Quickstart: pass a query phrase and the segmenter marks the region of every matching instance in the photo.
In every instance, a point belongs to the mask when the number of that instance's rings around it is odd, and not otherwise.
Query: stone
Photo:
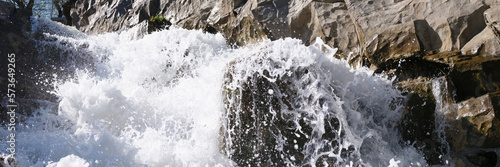
[[[251,77],[244,81],[240,81],[238,88],[234,89],[226,88],[223,93],[225,98],[226,120],[224,125],[221,130],[221,151],[227,155],[239,166],[284,166],[292,164],[297,165],[312,161],[320,166],[324,162],[332,164],[338,164],[337,160],[333,157],[323,156],[316,160],[311,155],[305,154],[307,144],[313,140],[317,142],[328,142],[321,151],[325,151],[334,150],[333,153],[338,153],[340,140],[340,121],[333,115],[325,115],[324,120],[324,129],[326,133],[319,135],[313,122],[316,118],[315,114],[310,114],[306,112],[300,112],[300,101],[305,99],[298,94],[298,88],[293,83],[294,79],[309,75],[307,68],[302,69],[298,69],[289,76],[277,77],[275,81],[270,81],[269,72],[264,70],[262,74],[256,73]],[[226,75],[225,85],[230,85],[236,83],[231,74],[231,68]],[[342,148],[342,158],[348,157],[351,148],[347,149]],[[301,128],[297,132],[297,126]]]
[[[464,150],[466,148],[489,148],[500,147],[500,120],[497,114],[500,109],[500,92],[493,93],[489,93],[485,95],[458,103],[455,107],[451,107],[449,111],[447,111],[445,116],[446,120],[450,125],[445,129],[448,142],[450,143],[451,150],[456,152]]]
[[[411,54],[417,51],[422,51],[435,50],[439,52],[455,50],[459,49],[477,34],[483,30],[485,26],[482,13],[488,8],[482,2],[477,0],[469,1],[465,0],[453,1],[445,1],[439,2],[422,0],[418,1],[396,1],[388,0],[374,1],[346,0],[349,10],[359,27],[360,31],[357,35],[361,37],[361,45],[365,45],[371,58],[369,58],[375,65],[379,64],[380,57],[391,57]],[[396,46],[406,46],[404,45],[412,46],[402,49],[387,49]],[[415,38],[419,40],[419,44],[411,45]],[[455,10],[459,8],[462,10]]]
[[[404,141],[418,148],[424,155],[429,165],[444,165],[446,161],[444,156],[448,153],[446,149],[447,143],[443,142],[439,130],[438,125],[444,123],[440,121],[441,117],[436,111],[442,110],[443,106],[453,104],[453,100],[450,96],[454,88],[450,83],[447,77],[443,76],[435,79],[421,77],[414,79],[410,79],[403,81],[397,83],[397,87],[407,95],[407,99],[403,111],[403,116],[398,126]]]
[[[408,1],[383,0],[379,1],[344,0],[327,0],[305,1],[299,0],[277,1],[267,0],[233,1],[223,0],[197,1],[174,1],[170,0],[154,1],[144,1],[114,0],[109,3],[105,0],[89,1],[75,1],[74,7],[71,11],[74,25],[81,30],[90,33],[99,33],[124,30],[131,26],[135,26],[157,14],[163,14],[174,25],[189,29],[203,29],[221,33],[227,38],[229,43],[243,45],[266,39],[274,40],[287,37],[299,38],[307,45],[313,43],[318,37],[331,46],[339,48],[339,54],[346,55],[352,53],[350,63],[370,65],[375,69],[386,60],[411,56],[425,51],[444,52],[461,49],[478,34],[483,31],[485,27],[483,12],[497,2],[477,0],[462,0],[437,2],[428,0]],[[489,51],[497,47],[485,47]],[[471,43],[468,48],[476,46]]]
[[[491,30],[495,36],[498,42],[500,42],[500,5],[498,6],[494,6],[491,8],[485,11],[484,14],[485,21],[487,25]]]
[[[470,153],[466,155],[467,159],[474,165],[484,167],[496,167],[498,155],[494,152],[483,151],[479,151],[475,153]]]
[[[431,61],[424,58],[422,58],[420,54],[417,54],[407,58],[400,58],[390,59],[382,62],[378,65],[378,69],[375,70],[376,73],[383,73],[391,77],[395,77],[395,82],[404,81],[410,79],[416,79],[420,77],[429,78],[439,77],[448,74],[451,69],[450,65],[440,62]]]
[[[368,59],[371,63],[377,67],[381,67],[381,64],[389,60],[400,59],[412,56],[415,53],[421,50],[421,46],[417,40],[417,36],[414,27],[409,24],[403,24],[390,26],[385,29],[381,32],[377,33],[371,37],[371,39],[365,41],[367,51],[369,55]]]
[[[453,83],[457,87],[455,100],[458,102],[465,100],[472,97],[478,97],[483,95],[489,92],[493,92],[500,91],[500,78],[498,77],[500,72],[498,70],[494,70],[499,66],[500,60],[493,60],[491,61],[479,62],[477,66],[475,62],[465,62],[470,64],[462,64],[457,66],[450,74],[451,79]]]
[[[494,33],[491,28],[492,27],[486,27],[482,32],[477,35],[462,48],[461,51],[463,55],[479,55],[485,57],[499,57],[500,53],[500,43],[497,39]]]
[[[0,166],[5,167],[20,167],[19,163],[15,157],[8,155],[2,154],[4,155],[0,155]]]
[[[361,53],[361,47],[360,47],[355,29],[355,25],[352,21],[353,18],[350,15],[348,11],[345,3],[335,3],[313,2],[315,7],[316,12],[325,38],[325,43],[331,46],[339,49],[339,53],[347,55],[351,52],[354,53]]]
[[[436,108],[436,103],[433,95],[432,94],[432,83],[428,80],[422,80],[420,79],[417,81],[401,83],[401,88],[405,91],[409,91],[407,102],[405,103],[403,117],[399,125],[403,140],[409,144],[413,144],[423,152],[429,164],[441,164],[439,157],[440,152],[435,147],[437,143],[435,131],[435,119],[434,112]]]
[[[495,67],[499,67],[500,59],[497,57],[486,57],[480,54],[479,52],[473,55],[464,54],[460,51],[454,51],[452,52],[441,52],[443,53],[425,55],[422,59],[432,62],[440,63],[448,65],[450,69],[444,73],[449,77],[451,81],[456,88],[456,94],[454,98],[456,102],[466,100],[472,97],[478,97],[490,92],[495,92],[500,90],[500,72]]]

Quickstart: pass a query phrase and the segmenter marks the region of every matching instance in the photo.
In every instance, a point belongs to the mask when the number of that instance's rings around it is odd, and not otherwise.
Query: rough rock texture
[[[497,40],[500,42],[500,6],[495,6],[491,8],[484,12],[484,15],[487,26],[491,29]]]
[[[464,51],[481,52],[488,56],[496,56],[499,51],[498,42],[494,42],[490,39],[479,37],[472,39],[478,35],[486,37],[492,32],[486,29],[486,23],[494,33],[492,26],[495,22],[498,2],[490,0],[460,0],[439,2],[428,0],[388,0],[374,1],[352,0],[292,0],[284,1],[262,0],[244,0],[232,1],[226,0],[194,1],[188,0],[184,1],[162,0],[158,1],[102,0],[90,1],[76,0],[71,10],[72,24],[84,32],[93,33],[98,33],[123,30],[140,23],[158,14],[162,14],[175,25],[190,29],[212,29],[225,35],[230,43],[241,45],[267,39],[273,40],[286,37],[300,38],[306,45],[312,43],[318,37],[330,45],[339,49],[344,56],[353,51],[353,63],[364,62],[368,60],[374,69],[389,59],[397,59],[414,55],[425,51],[444,52],[464,49]],[[490,12],[484,12],[491,7]]]
[[[228,115],[227,126],[220,130],[225,133],[222,143],[231,143],[230,146],[224,145],[221,151],[225,153],[226,147],[233,152],[227,154],[240,166],[281,166],[292,165],[296,166],[315,161],[311,163],[320,165],[324,162],[328,162],[332,165],[339,163],[334,157],[323,156],[318,160],[310,155],[306,154],[306,145],[311,145],[311,140],[326,141],[330,143],[321,150],[326,152],[332,150],[337,153],[340,148],[339,144],[340,126],[339,120],[334,116],[325,116],[324,120],[325,124],[324,128],[328,133],[319,136],[313,121],[317,119],[315,115],[310,114],[306,112],[291,112],[294,111],[299,111],[300,106],[295,103],[304,99],[298,95],[295,85],[291,85],[294,79],[305,76],[307,69],[302,69],[287,77],[281,77],[277,78],[276,82],[270,82],[266,75],[262,76],[257,73],[246,81],[242,83],[242,87],[235,90],[225,90],[224,94],[227,98],[225,102],[228,110]],[[349,154],[346,149],[342,149],[343,154],[341,158],[346,158]],[[296,122],[296,114],[300,114],[300,121]],[[224,141],[230,136],[232,136],[231,141]],[[273,90],[274,94],[268,94],[269,90]],[[301,127],[300,131],[295,130],[297,126]],[[234,81],[230,80],[226,80],[226,84]]]
[[[446,114],[446,118],[452,124],[448,130],[448,135],[453,136],[453,141],[449,143],[454,151],[460,151],[466,148],[489,148],[500,147],[500,120],[497,114],[500,108],[500,92],[493,93],[490,93],[477,98],[473,98],[456,104],[456,107],[452,107]]]
[[[480,97],[467,100],[453,105],[448,108],[445,114],[445,120],[450,124],[445,128],[451,151],[455,153],[461,159],[460,161],[466,164],[463,166],[496,166],[498,159],[498,153],[492,152],[492,150],[497,151],[499,149],[490,149],[500,147],[500,120],[498,113],[500,110],[500,92],[495,92],[493,93],[489,93]]]

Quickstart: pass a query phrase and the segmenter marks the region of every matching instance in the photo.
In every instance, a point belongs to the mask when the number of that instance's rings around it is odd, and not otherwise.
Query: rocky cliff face
[[[272,39],[291,37],[302,39],[305,44],[309,44],[319,37],[324,41],[333,46],[338,48],[346,54],[350,52],[369,57],[372,63],[376,64],[385,59],[427,51],[442,52],[462,49],[470,42],[482,42],[480,41],[471,41],[475,36],[497,30],[493,26],[486,28],[485,13],[491,19],[495,19],[494,11],[499,2],[491,0],[463,0],[438,2],[427,0],[413,0],[395,1],[391,0],[377,1],[345,0],[294,0],[290,1],[254,0],[246,0],[230,1],[224,0],[202,1],[189,1],[154,0],[142,1],[118,0],[109,1],[105,0],[91,1],[80,0],[75,2],[74,7],[71,11],[72,23],[81,30],[90,33],[98,33],[122,30],[140,23],[158,14],[164,14],[168,20],[178,26],[190,29],[205,29],[210,27],[222,33],[232,42],[240,44],[265,38]],[[494,55],[497,50],[488,47],[486,55]],[[490,12],[484,12],[491,8]],[[490,21],[492,25],[496,22]]]
[[[82,31],[89,33],[99,33],[124,30],[134,26],[145,26],[150,18],[158,14],[164,15],[173,25],[189,29],[202,29],[206,31],[222,33],[230,43],[242,45],[266,39],[273,40],[286,37],[300,38],[306,46],[319,38],[329,45],[340,49],[338,58],[347,58],[346,54],[352,54],[349,61],[352,66],[367,66],[379,73],[383,73],[396,78],[395,85],[408,94],[408,101],[404,110],[405,115],[401,123],[401,130],[403,137],[423,150],[430,164],[441,164],[445,163],[440,155],[448,146],[458,165],[497,165],[498,146],[493,144],[500,136],[497,132],[498,126],[498,109],[500,85],[499,65],[500,53],[500,2],[496,0],[376,0],[290,0],[284,1],[262,0],[215,0],[203,1],[181,0],[149,0],[143,1],[121,0],[76,0],[71,9],[72,24]],[[450,127],[444,128],[447,134],[439,134],[436,120],[444,120]],[[438,138],[446,138],[451,145],[443,145]],[[481,140],[471,140],[474,136]],[[438,114],[434,111],[446,111]],[[491,150],[480,150],[487,148]]]

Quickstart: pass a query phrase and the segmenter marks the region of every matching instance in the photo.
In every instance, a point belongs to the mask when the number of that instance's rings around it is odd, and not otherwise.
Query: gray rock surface
[[[478,40],[472,40],[475,36],[489,33],[486,29],[485,17],[493,19],[498,15],[490,14],[496,10],[482,14],[491,7],[499,3],[493,0],[459,0],[449,1],[415,0],[389,0],[373,1],[351,0],[292,0],[284,1],[262,0],[239,0],[235,1],[221,0],[199,1],[150,0],[144,1],[118,0],[99,0],[93,1],[77,0],[72,8],[73,24],[82,31],[90,33],[100,33],[114,31],[120,31],[139,24],[158,14],[163,14],[171,22],[177,26],[189,29],[202,29],[213,28],[227,37],[229,42],[241,45],[267,39],[273,40],[286,37],[300,38],[306,45],[314,42],[318,37],[330,45],[339,48],[339,54],[346,55],[353,51],[357,62],[362,62],[365,56],[375,68],[381,63],[387,60],[410,56],[416,53],[428,51],[444,52],[478,47]],[[494,56],[498,47],[496,42],[479,41],[483,45],[487,56]],[[492,21],[490,25],[496,22]]]

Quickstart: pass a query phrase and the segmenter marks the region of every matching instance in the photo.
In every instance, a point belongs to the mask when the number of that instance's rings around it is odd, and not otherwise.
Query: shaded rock
[[[407,58],[395,59],[390,59],[380,63],[375,71],[377,73],[383,73],[391,77],[396,77],[396,82],[403,81],[410,79],[416,79],[420,77],[428,78],[439,77],[448,74],[451,69],[449,65],[439,62],[430,61],[420,57],[420,54],[417,54]]]
[[[403,116],[399,125],[399,129],[402,135],[404,141],[415,146],[417,148],[422,151],[427,161],[431,165],[443,165],[446,161],[444,155],[448,153],[447,146],[446,148],[447,143],[442,138],[442,136],[439,131],[439,124],[442,124],[441,116],[436,113],[436,110],[441,110],[444,101],[449,101],[446,103],[453,103],[452,99],[447,99],[446,94],[451,94],[452,87],[446,77],[442,77],[435,79],[420,77],[416,79],[410,79],[403,81],[397,83],[398,88],[402,90],[408,94],[408,98],[405,104],[403,112]],[[437,94],[436,89],[440,89],[441,94]]]
[[[496,167],[498,155],[494,152],[480,151],[476,153],[470,153],[466,155],[467,159],[474,165],[484,167]]]
[[[456,98],[457,102],[467,99],[471,97],[478,97],[483,95],[489,92],[493,92],[500,91],[500,78],[498,78],[500,72],[494,68],[499,66],[500,60],[494,60],[492,61],[488,61],[481,63],[478,65],[469,65],[471,64],[464,65],[464,68],[460,69],[455,69],[451,72],[450,76],[453,83],[457,89],[456,92]]]
[[[325,144],[324,147],[316,151],[323,152],[333,151],[336,155],[338,153],[341,141],[340,123],[334,114],[325,115],[324,120],[324,135],[318,132],[314,121],[318,119],[318,115],[301,111],[301,104],[305,99],[298,94],[299,90],[294,84],[295,79],[310,76],[307,68],[297,69],[289,76],[278,76],[274,82],[268,71],[263,71],[263,74],[256,73],[251,77],[241,83],[241,87],[234,90],[230,89],[226,89],[223,93],[226,98],[225,104],[227,111],[227,124],[221,129],[221,133],[225,133],[222,140],[223,146],[221,150],[240,166],[275,166],[298,165],[308,164],[312,161],[318,165],[325,163],[333,165],[339,163],[336,158],[325,155],[317,159],[307,152],[307,145],[311,145],[316,142]],[[349,147],[348,149],[342,148],[342,158],[349,157],[349,152],[355,149]],[[231,74],[227,72],[225,85],[230,85],[234,81]]]
[[[430,55],[426,55],[422,58],[425,60],[446,64],[451,67],[450,71],[447,74],[457,89],[455,97],[456,103],[473,97],[478,97],[489,92],[500,91],[499,86],[500,80],[498,79],[500,71],[496,70],[500,62],[499,58],[491,57],[485,57],[477,54],[473,55],[465,55],[458,51],[451,52],[444,52]]]
[[[498,57],[500,54],[500,43],[497,39],[494,33],[490,27],[486,27],[482,32],[477,35],[462,48],[461,51],[463,55],[478,55],[486,57]]]
[[[148,33],[153,33],[151,32],[156,31],[164,29],[168,29],[172,24],[172,23],[164,18],[165,17],[161,15],[157,15],[155,16],[150,18],[147,23],[148,23]]]

